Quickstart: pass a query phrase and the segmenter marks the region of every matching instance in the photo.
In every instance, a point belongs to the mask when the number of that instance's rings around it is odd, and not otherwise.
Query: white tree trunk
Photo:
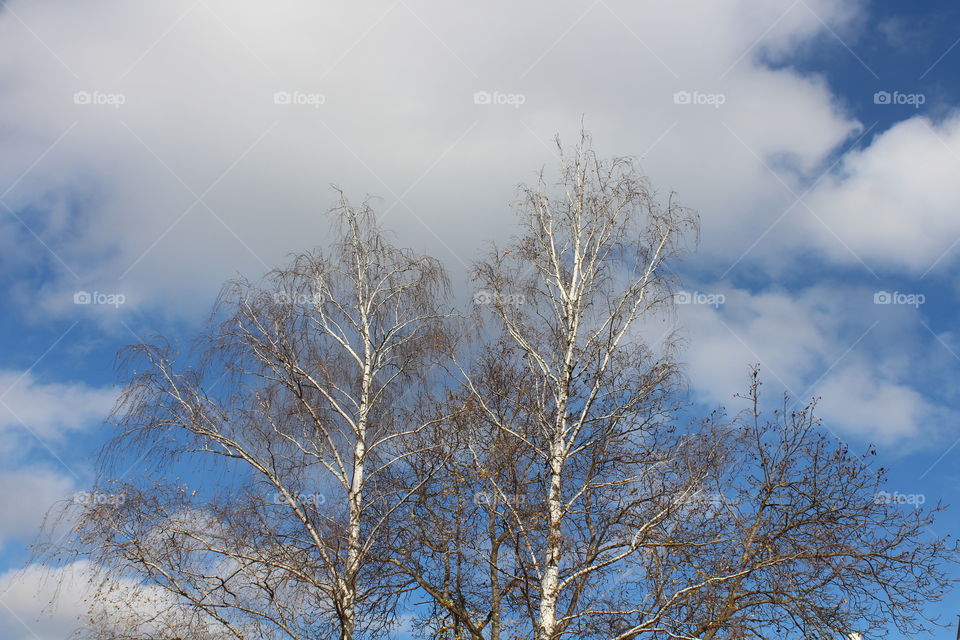
[[[553,638],[556,632],[557,620],[557,607],[559,591],[559,578],[562,538],[562,484],[561,443],[555,441],[548,466],[549,466],[547,506],[548,528],[544,568],[541,579],[540,591],[538,640],[548,640]]]

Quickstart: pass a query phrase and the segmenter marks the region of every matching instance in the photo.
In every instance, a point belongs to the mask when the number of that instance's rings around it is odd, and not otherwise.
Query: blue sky
[[[7,0],[0,13],[0,281],[5,313],[0,316],[0,639],[63,638],[80,608],[80,586],[65,589],[60,607],[36,622],[50,589],[40,583],[25,551],[50,504],[90,485],[95,451],[108,434],[101,423],[115,396],[114,356],[119,347],[157,333],[181,340],[201,326],[221,282],[240,273],[254,278],[296,251],[323,244],[334,182],[358,201],[369,194],[400,241],[445,260],[462,301],[471,297],[464,270],[488,241],[509,238],[514,187],[554,161],[549,143],[554,134],[573,140],[582,117],[601,154],[634,154],[661,193],[673,192],[702,216],[700,249],[680,268],[691,303],[677,306],[690,345],[684,353],[693,399],[703,407],[726,403],[745,385],[748,364],[760,362],[771,394],[820,395],[825,426],[857,450],[876,444],[879,463],[890,468],[890,491],[957,504],[960,427],[960,338],[954,325],[960,295],[960,5],[945,1],[764,0],[525,3],[496,2],[463,8],[436,1],[371,2],[358,7],[292,1],[212,0],[141,3],[100,0]],[[939,522],[937,534],[958,529],[960,512],[953,508]],[[955,595],[935,611],[952,620]]]

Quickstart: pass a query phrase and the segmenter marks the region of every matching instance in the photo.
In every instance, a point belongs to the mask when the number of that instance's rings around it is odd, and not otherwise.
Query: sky
[[[350,3],[232,0],[137,2],[114,0],[1,0],[0,5],[0,383],[0,640],[58,640],[69,634],[82,607],[84,565],[73,566],[55,608],[45,607],[54,589],[27,551],[51,505],[91,486],[97,449],[110,432],[102,423],[117,396],[116,350],[159,334],[182,340],[201,328],[222,282],[239,274],[255,278],[296,252],[325,244],[335,184],[356,202],[368,197],[400,243],[443,259],[463,301],[471,298],[468,267],[489,244],[512,236],[517,185],[556,165],[552,138],[574,142],[583,122],[600,156],[633,155],[658,192],[700,212],[698,249],[677,269],[684,282],[676,309],[689,346],[681,353],[693,400],[703,407],[727,404],[746,386],[748,366],[759,362],[769,396],[818,397],[825,428],[859,452],[875,444],[879,463],[890,469],[890,489],[917,502],[956,504],[960,453],[960,337],[954,324],[960,293],[960,4],[946,0],[918,2],[822,0],[610,0],[459,3],[413,0]],[[948,534],[960,525],[960,510],[950,509],[931,534]],[[960,590],[930,611],[953,620]]]

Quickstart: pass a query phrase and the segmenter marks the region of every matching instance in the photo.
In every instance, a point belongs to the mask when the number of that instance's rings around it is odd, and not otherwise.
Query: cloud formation
[[[769,407],[777,407],[783,392],[801,404],[819,397],[817,413],[833,433],[883,445],[899,444],[902,452],[928,446],[940,438],[944,422],[934,422],[952,413],[943,399],[943,383],[935,384],[936,375],[921,377],[917,371],[946,372],[954,364],[931,336],[916,333],[917,320],[923,318],[920,307],[874,303],[875,292],[863,287],[819,284],[795,291],[780,290],[756,292],[725,286],[703,293],[690,304],[679,305],[681,322],[687,327],[690,345],[683,354],[698,397],[705,402],[736,406],[732,395],[746,391],[748,364],[760,364]],[[710,294],[722,302],[711,305]]]
[[[30,245],[32,252],[13,249],[5,257],[13,269],[24,268],[40,250],[55,277],[44,282],[38,308],[45,313],[76,313],[71,296],[77,289],[123,293],[130,309],[149,307],[183,317],[204,309],[220,282],[240,271],[253,276],[282,261],[286,253],[324,243],[330,182],[341,184],[354,199],[369,193],[381,196],[380,211],[405,242],[437,253],[459,271],[494,230],[508,234],[514,186],[553,161],[549,142],[555,132],[571,139],[583,115],[603,153],[638,154],[657,187],[674,191],[704,215],[704,257],[727,264],[747,249],[792,201],[781,180],[791,185],[861,127],[842,110],[821,78],[768,64],[829,35],[823,24],[843,33],[858,3],[811,2],[603,2],[578,6],[539,2],[462,14],[439,2],[379,2],[345,8],[304,2],[273,3],[177,0],[160,6],[101,0],[80,6],[63,0],[41,3],[12,0],[0,14],[0,28],[10,55],[0,63],[4,83],[0,127],[14,133],[0,163],[9,211],[0,224],[2,246]],[[476,103],[477,91],[505,98]],[[760,250],[785,241],[773,235]]]

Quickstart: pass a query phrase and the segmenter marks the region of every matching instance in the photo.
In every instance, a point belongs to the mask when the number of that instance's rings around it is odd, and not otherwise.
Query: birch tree
[[[139,474],[137,483],[111,484],[107,459],[101,489],[124,499],[83,508],[77,528],[79,549],[104,570],[104,590],[121,578],[162,589],[173,597],[166,606],[189,614],[224,638],[377,638],[396,621],[396,604],[406,584],[383,551],[395,525],[393,515],[409,496],[382,481],[418,452],[407,446],[430,422],[416,422],[426,395],[432,391],[447,345],[445,294],[449,283],[438,262],[395,247],[379,229],[369,206],[354,207],[343,199],[337,212],[333,250],[298,255],[288,267],[271,273],[262,288],[241,279],[224,288],[211,331],[199,339],[197,352],[178,355],[163,345],[137,345],[127,353],[134,370],[114,417],[122,432],[112,448],[113,460],[128,461],[141,449],[154,448],[149,458],[156,472]]]
[[[508,413],[498,406],[511,401],[510,392],[468,377],[468,386],[485,419],[506,438],[517,440],[536,460],[530,480],[540,487],[534,499],[540,515],[514,521],[521,597],[536,640],[576,636],[595,617],[594,596],[610,587],[620,564],[649,545],[659,522],[671,512],[669,496],[684,492],[684,478],[670,474],[668,468],[675,455],[668,427],[676,402],[679,370],[671,358],[674,342],[669,330],[655,348],[641,338],[640,323],[669,309],[671,298],[670,262],[683,250],[685,235],[696,228],[696,217],[669,197],[661,203],[629,159],[599,160],[585,135],[570,153],[557,143],[561,158],[559,181],[552,186],[543,175],[535,186],[524,188],[519,206],[522,235],[506,249],[496,250],[476,267],[475,278],[481,288],[477,299],[488,308],[505,347],[497,368],[522,373],[531,388]],[[512,419],[523,412],[531,418],[520,422]]]

